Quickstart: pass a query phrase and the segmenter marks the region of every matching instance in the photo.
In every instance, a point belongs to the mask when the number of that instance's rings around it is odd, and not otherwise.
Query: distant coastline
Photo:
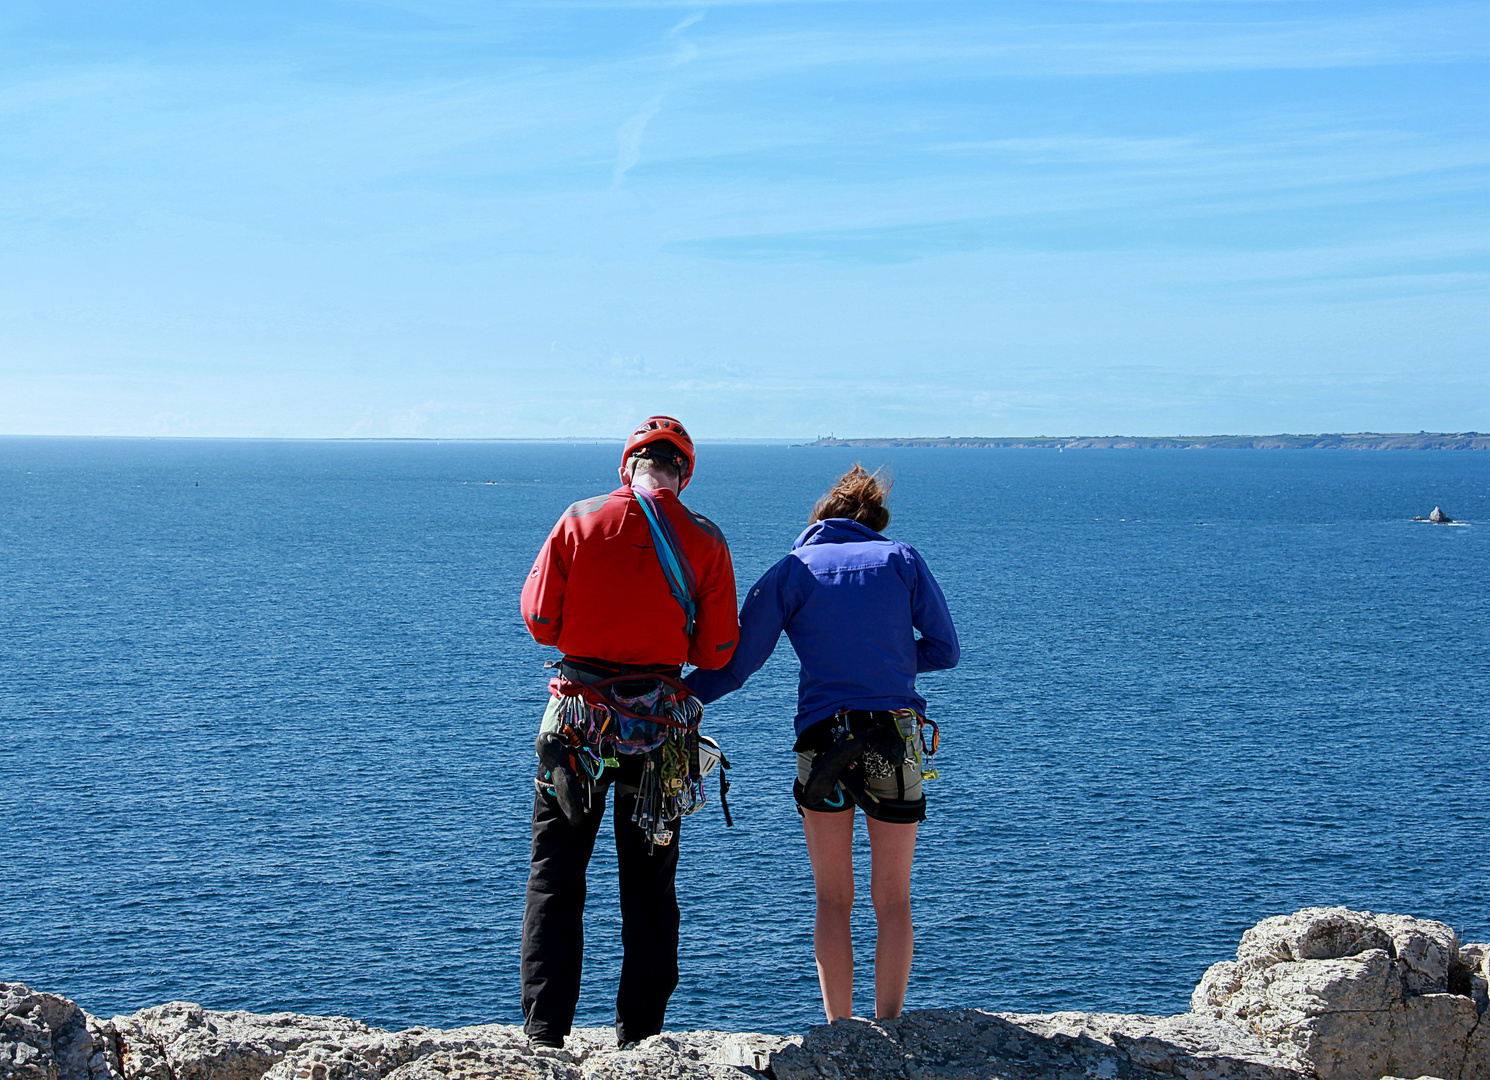
[[[1106,449],[1335,449],[1360,450],[1490,450],[1490,434],[1475,432],[1445,433],[1380,433],[1364,432],[1348,434],[1285,434],[1262,436],[1235,436],[1231,435],[1148,437],[1139,436],[1011,437],[950,437],[861,438],[845,439],[827,436],[799,445],[815,447],[900,447]]]

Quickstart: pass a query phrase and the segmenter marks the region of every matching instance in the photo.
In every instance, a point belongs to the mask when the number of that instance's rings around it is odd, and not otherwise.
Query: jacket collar
[[[647,489],[659,500],[665,502],[680,502],[678,494],[669,489]],[[632,485],[623,485],[610,494],[628,499],[634,498]]]
[[[888,539],[881,534],[851,519],[845,518],[828,518],[813,523],[799,536],[793,545],[793,550],[810,544],[876,541],[884,541]]]

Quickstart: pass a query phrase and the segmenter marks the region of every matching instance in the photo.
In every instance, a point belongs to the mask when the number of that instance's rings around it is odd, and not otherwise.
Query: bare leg
[[[917,823],[895,824],[867,818],[871,849],[871,893],[877,924],[875,963],[876,1018],[891,1018],[901,1016],[912,961],[914,936],[910,900],[911,867],[918,827]]]
[[[852,1015],[853,956],[850,922],[854,893],[852,854],[854,811],[835,812],[803,811],[803,825],[815,882],[816,906],[814,942],[818,974],[828,1021]]]

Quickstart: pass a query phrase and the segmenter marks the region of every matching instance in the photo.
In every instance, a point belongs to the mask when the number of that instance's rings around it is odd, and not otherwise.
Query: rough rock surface
[[[1245,1026],[1265,1044],[1297,1055],[1322,1080],[1375,1080],[1386,1075],[1442,1077],[1446,1080],[1487,1080],[1490,1076],[1490,1023],[1484,1023],[1487,949],[1481,945],[1460,946],[1453,929],[1440,922],[1337,908],[1309,908],[1291,915],[1268,919],[1244,933],[1235,961],[1223,961],[1209,968],[1192,996],[1192,1012]]]
[[[176,1001],[104,1022],[88,1016],[72,1002],[54,995],[34,993],[21,984],[0,983],[0,1080],[614,1080],[642,1076],[664,1080],[745,1080],[766,1075],[772,1054],[792,1041],[768,1035],[715,1032],[666,1033],[620,1051],[612,1029],[576,1029],[563,1050],[531,1049],[520,1027],[487,1025],[445,1030],[420,1027],[391,1032],[345,1018],[207,1010],[195,1004]]]
[[[111,1033],[71,1001],[53,994],[33,992],[23,984],[0,982],[0,1078],[20,1080],[107,1080],[117,1063],[109,1060],[108,1054],[112,1047]]]
[[[110,1022],[118,1037],[120,1074],[130,1080],[257,1080],[288,1053],[310,1042],[349,1042],[373,1036],[377,1031],[355,1020],[288,1013],[257,1014],[240,1011],[209,1011],[194,1003],[172,1002],[115,1018]]]
[[[689,1080],[738,1080],[761,1075],[753,1066],[766,1067],[771,1053],[786,1042],[771,1036],[705,1032],[671,1033],[653,1037],[628,1050],[616,1049],[613,1029],[579,1029],[572,1033],[563,1050],[530,1049],[520,1028],[502,1024],[445,1030],[418,1028],[397,1032],[376,1031],[346,1039],[310,1040],[290,1052],[264,1074],[264,1080],[504,1080],[510,1077],[537,1080],[600,1080],[640,1076]]]
[[[1162,1017],[1085,1013],[1019,1014],[966,1010],[922,1010],[888,1021],[846,1020],[817,1027],[801,1038],[705,1031],[665,1033],[621,1051],[610,1029],[577,1029],[562,1050],[531,1049],[519,1028],[493,1024],[446,1030],[418,1027],[390,1033],[346,1018],[213,1011],[178,1001],[105,1021],[89,1016],[67,999],[0,982],[0,1080],[618,1080],[635,1077],[688,1080],[1134,1080],[1490,1080],[1490,945],[1462,944],[1442,922],[1334,908],[1313,908],[1264,921],[1245,933],[1234,960],[1213,964],[1195,990],[1190,1014]]]
[[[1270,1048],[1235,1025],[1196,1016],[1156,1017],[1068,1012],[1040,1015],[998,1014],[977,1010],[927,1010],[908,1013],[896,1020],[842,1020],[813,1029],[798,1047],[786,1047],[771,1058],[775,1080],[990,1080],[1051,1080],[1058,1077],[1205,1080],[1304,1080],[1310,1076],[1304,1065],[1285,1051]]]

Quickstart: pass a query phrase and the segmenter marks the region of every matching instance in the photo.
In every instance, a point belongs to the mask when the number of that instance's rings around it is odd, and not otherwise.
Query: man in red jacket
[[[712,670],[729,662],[739,634],[731,553],[715,524],[685,507],[677,497],[693,475],[695,447],[680,422],[660,415],[645,421],[625,442],[618,490],[571,505],[560,518],[540,551],[521,594],[523,620],[537,642],[557,646],[564,655],[538,740],[540,766],[532,820],[532,857],[523,925],[522,990],[525,1030],[534,1045],[561,1046],[572,1025],[580,988],[585,873],[604,811],[606,789],[613,784],[624,958],[616,1002],[616,1031],[622,1045],[660,1032],[669,997],[676,986],[679,915],[674,886],[681,820],[647,821],[647,810],[657,808],[657,756],[578,745],[568,718],[589,706],[568,691],[589,683],[590,700],[635,701],[675,691],[684,662]]]

